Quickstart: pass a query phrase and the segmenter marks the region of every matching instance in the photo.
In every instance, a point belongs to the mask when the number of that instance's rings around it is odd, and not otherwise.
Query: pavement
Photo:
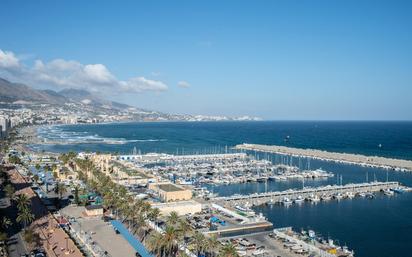
[[[282,242],[277,240],[270,237],[269,236],[270,232],[260,232],[262,233],[257,233],[246,235],[242,235],[234,237],[230,237],[231,238],[246,238],[249,242],[254,243],[255,243],[257,247],[261,246],[265,246],[266,253],[259,256],[270,257],[297,257],[308,256],[306,255],[301,255],[294,253],[288,249],[284,247]],[[252,256],[253,251],[248,251],[248,255],[246,256]],[[227,237],[223,238],[225,239],[229,239],[229,237]]]
[[[109,256],[116,257],[129,257],[135,256],[136,251],[134,249],[121,234],[116,234],[113,228],[110,223],[102,220],[101,217],[86,217],[83,215],[84,207],[71,205],[65,207],[59,211],[63,216],[68,217],[74,217],[76,221],[71,223],[71,227],[76,231],[81,231],[85,233],[91,240],[91,241],[96,243],[103,251],[107,251]]]
[[[32,224],[35,232],[39,234],[42,241],[43,247],[48,256],[66,256],[79,257],[83,255],[74,243],[72,239],[70,239],[64,230],[58,226],[57,220],[49,213],[39,197],[35,193],[31,188],[31,183],[19,173],[16,169],[9,170],[10,179],[16,189],[16,195],[21,194],[26,194],[31,201],[32,212],[35,216],[35,220]],[[15,253],[19,252],[18,248]],[[20,239],[16,238],[17,242]]]

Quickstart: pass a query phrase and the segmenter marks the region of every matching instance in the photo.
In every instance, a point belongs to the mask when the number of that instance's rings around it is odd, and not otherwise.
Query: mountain
[[[14,83],[0,77],[0,102],[12,103],[14,102],[21,101],[37,103],[62,104],[70,102],[80,103],[98,108],[113,109],[119,110],[131,107],[128,105],[103,99],[96,96],[85,90],[73,89],[64,89],[58,92],[51,90],[38,90],[24,84]]]
[[[68,100],[63,96],[54,91],[50,90],[37,90],[23,84],[10,82],[7,80],[0,78],[0,102],[4,102],[11,103],[18,101],[35,102],[58,104]]]
[[[58,92],[59,95],[63,96],[68,99],[75,102],[78,102],[96,107],[102,108],[123,109],[131,107],[128,105],[103,99],[96,96],[85,90],[75,89],[69,88],[71,89],[64,89]]]

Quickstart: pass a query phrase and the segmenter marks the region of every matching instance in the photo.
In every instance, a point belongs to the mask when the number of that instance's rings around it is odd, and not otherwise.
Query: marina
[[[314,188],[306,188],[298,190],[289,189],[285,191],[261,193],[260,194],[238,195],[223,197],[217,197],[213,199],[213,201],[220,202],[226,202],[233,206],[241,204],[251,206],[273,203],[281,203],[288,204],[293,202],[291,200],[301,202],[303,198],[313,202],[324,200],[330,200],[332,197],[336,199],[349,198],[353,198],[355,195],[373,197],[372,192],[385,192],[396,189],[401,190],[400,184],[397,182],[372,182],[370,183],[340,185],[331,185]],[[406,191],[410,189],[402,189]]]
[[[273,145],[244,144],[235,145],[235,149],[273,153],[284,155],[289,155],[299,157],[309,157],[315,159],[344,163],[357,164],[362,166],[383,168],[388,170],[401,171],[405,172],[408,171],[412,171],[412,161],[374,156],[367,156],[356,154],[341,153],[324,151],[320,150],[312,149],[304,149]]]

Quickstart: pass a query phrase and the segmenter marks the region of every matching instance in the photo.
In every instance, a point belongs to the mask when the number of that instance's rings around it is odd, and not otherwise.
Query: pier
[[[236,195],[224,197],[217,197],[213,199],[213,202],[228,203],[233,206],[246,204],[256,206],[268,203],[273,203],[282,201],[284,198],[295,199],[299,196],[305,198],[313,196],[321,197],[323,195],[329,195],[349,193],[355,194],[360,193],[365,193],[378,192],[382,190],[388,190],[401,187],[400,186],[399,182],[374,182],[370,183],[365,183],[341,185],[333,185],[311,188],[305,188],[298,190],[294,190],[290,189],[288,190],[246,195]]]
[[[356,164],[364,166],[383,168],[398,171],[412,171],[412,161],[410,160],[397,159],[374,156],[367,156],[356,154],[343,153],[331,152],[321,150],[311,149],[304,149],[281,146],[273,145],[244,144],[243,144],[239,145],[235,145],[235,149],[243,150],[256,151],[279,154],[284,155],[289,155],[299,157],[304,157],[323,160],[330,161],[345,163]]]

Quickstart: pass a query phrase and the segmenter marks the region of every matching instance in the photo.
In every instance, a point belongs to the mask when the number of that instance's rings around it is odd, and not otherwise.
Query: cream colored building
[[[192,191],[183,187],[167,182],[163,183],[153,183],[149,184],[149,189],[156,191],[159,195],[160,199],[164,202],[180,201],[189,200],[192,198]]]
[[[159,209],[162,215],[166,216],[170,214],[173,211],[177,212],[179,216],[185,215],[188,214],[193,214],[198,213],[202,211],[202,207],[201,203],[198,202],[193,200],[189,200],[187,201],[183,201],[164,203],[160,203],[152,204],[152,207],[157,208]]]

